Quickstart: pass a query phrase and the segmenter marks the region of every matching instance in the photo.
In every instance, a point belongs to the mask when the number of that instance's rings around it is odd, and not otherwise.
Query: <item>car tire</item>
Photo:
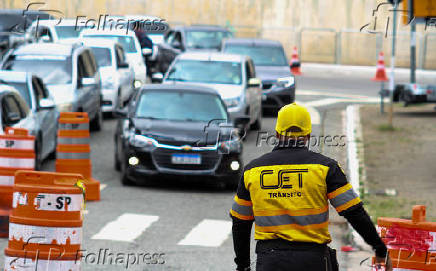
[[[118,148],[117,143],[115,140],[115,144],[114,161],[114,167],[116,171],[120,171],[121,169],[121,163],[118,158]]]
[[[131,181],[127,175],[126,163],[121,163],[121,184],[124,186],[133,186],[135,183]]]
[[[35,142],[35,165],[34,167],[36,171],[39,171],[41,169],[42,165],[42,146],[40,137],[38,136],[37,140]]]
[[[235,177],[230,177],[230,179],[231,180],[227,179],[226,184],[226,189],[233,191],[236,191],[237,188],[240,180],[240,176],[233,176]]]
[[[57,147],[57,136],[56,134],[55,139],[54,148],[50,154],[49,154],[47,158],[52,160],[56,159]]]
[[[103,113],[101,107],[100,105],[95,117],[94,118],[91,122],[91,129],[94,131],[101,131],[103,128]]]

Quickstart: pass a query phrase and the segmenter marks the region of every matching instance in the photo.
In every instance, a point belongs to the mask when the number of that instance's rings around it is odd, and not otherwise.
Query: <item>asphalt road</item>
[[[113,161],[114,152],[113,135],[116,119],[107,119],[104,124],[104,131],[92,133],[91,140],[93,176],[102,183],[101,201],[86,203],[87,212],[84,217],[83,249],[86,257],[82,262],[84,270],[127,270],[152,270],[234,270],[232,241],[231,236],[231,223],[228,213],[232,203],[233,191],[223,190],[210,182],[191,183],[184,180],[176,180],[159,179],[155,184],[145,187],[123,187],[120,182],[120,174],[114,170]],[[346,105],[355,102],[368,102],[376,98],[377,86],[363,78],[340,78],[303,76],[297,79],[298,90],[297,100],[311,107],[311,114],[318,114],[319,121],[313,126],[313,135],[343,135],[343,119],[342,112]],[[273,147],[263,142],[259,147],[256,143],[258,136],[258,132],[251,132],[245,141],[243,158],[246,162],[268,151]],[[346,148],[321,145],[312,147],[315,151],[320,151],[335,158],[345,165]],[[96,256],[104,251],[120,256],[118,264],[97,262]],[[263,119],[261,131],[273,136],[275,122],[274,115]],[[343,229],[332,224],[331,230],[336,238],[332,246],[339,247],[342,243]],[[53,170],[55,161],[47,161],[44,165],[44,170]],[[0,239],[0,249],[6,248],[7,243],[6,239]],[[127,254],[131,254],[129,258],[131,264],[127,265]],[[347,260],[341,256],[344,266]],[[0,267],[4,264],[0,256]],[[137,254],[141,254],[139,264]],[[252,261],[256,260],[253,253]]]

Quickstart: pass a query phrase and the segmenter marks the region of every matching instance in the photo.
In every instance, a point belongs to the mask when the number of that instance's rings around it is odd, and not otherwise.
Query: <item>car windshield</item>
[[[186,31],[186,47],[190,49],[214,49],[219,50],[221,46],[222,39],[231,37],[231,33],[223,31]]]
[[[168,75],[166,80],[175,81],[201,82],[205,83],[220,84],[231,84],[238,85],[242,84],[242,78],[241,65],[239,62],[219,61],[209,61],[187,60],[180,60],[175,63]]]
[[[125,36],[99,35],[85,35],[85,37],[100,38],[109,39],[119,43],[122,45],[126,53],[133,53],[137,52],[137,50],[135,46],[135,43],[133,38],[129,36]]]
[[[45,84],[70,84],[72,81],[72,70],[71,57],[59,56],[25,55],[19,55],[5,65],[8,70],[31,72],[42,78]]]
[[[207,94],[183,92],[175,92],[161,90],[157,91],[146,91],[140,98],[136,111],[136,117],[141,118],[161,119],[179,121],[209,122],[212,120],[227,120],[226,109],[218,96]]]
[[[287,66],[287,60],[283,48],[274,46],[258,46],[236,45],[226,45],[224,49],[226,53],[236,54],[247,55],[251,57],[255,65],[260,66]]]
[[[97,63],[99,67],[107,66],[111,66],[112,64],[111,52],[110,49],[106,48],[96,47],[91,47],[92,52],[93,52],[96,59]]]
[[[60,39],[72,38],[76,38],[79,37],[80,33],[80,31],[84,29],[84,27],[77,27],[74,25],[65,25],[63,26],[55,26],[55,30],[57,35],[59,38]]]
[[[31,100],[28,89],[27,83],[23,82],[8,82],[8,86],[9,85],[15,88],[23,98],[29,107],[31,107]]]

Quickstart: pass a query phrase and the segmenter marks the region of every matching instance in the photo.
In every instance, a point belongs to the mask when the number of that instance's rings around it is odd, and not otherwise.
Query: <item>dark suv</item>
[[[251,57],[254,63],[256,71],[256,75],[262,80],[262,105],[264,109],[278,109],[287,104],[294,102],[295,98],[295,79],[291,72],[285,52],[281,43],[277,41],[258,39],[253,39],[234,38],[223,41],[222,51],[226,53],[247,55]]]
[[[60,112],[87,112],[91,121],[91,128],[99,131],[102,127],[102,114],[101,103],[102,99],[100,77],[95,59],[91,49],[78,44],[35,43],[22,46],[16,49],[6,58],[2,64],[2,69],[9,70],[30,72],[35,74],[42,78],[54,100]]]
[[[159,63],[159,67],[157,67],[157,71],[164,74],[176,56],[183,52],[190,51],[219,51],[221,48],[221,44],[223,39],[232,37],[233,35],[230,31],[223,27],[210,25],[194,25],[190,26],[180,26],[172,28],[165,34],[164,43],[159,44],[159,52],[156,63]]]

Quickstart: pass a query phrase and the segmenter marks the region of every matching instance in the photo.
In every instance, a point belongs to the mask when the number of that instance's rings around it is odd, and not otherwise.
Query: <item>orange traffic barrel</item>
[[[23,270],[23,265],[30,270],[80,270],[84,197],[84,192],[80,187],[83,176],[76,174],[70,174],[30,171],[17,171],[13,191],[13,208],[10,218],[8,246],[5,250],[5,270]]]
[[[412,220],[393,218],[378,218],[378,229],[382,238],[388,249],[394,270],[436,270],[436,222],[430,222],[426,221],[426,207],[422,205],[415,205],[412,211]]]
[[[81,174],[86,179],[84,183],[87,191],[86,196],[86,200],[100,200],[100,182],[92,178],[92,165],[90,157],[90,144],[89,121],[88,114],[83,112],[62,112],[60,114],[58,132],[58,139],[56,157],[56,172],[67,173],[74,173]]]
[[[12,206],[12,187],[14,183],[14,175],[16,171],[21,169],[30,170],[34,170],[35,161],[34,144],[35,140],[34,136],[29,136],[27,129],[17,128],[13,128],[5,127],[5,135],[0,135],[0,237],[8,237],[8,219]]]

